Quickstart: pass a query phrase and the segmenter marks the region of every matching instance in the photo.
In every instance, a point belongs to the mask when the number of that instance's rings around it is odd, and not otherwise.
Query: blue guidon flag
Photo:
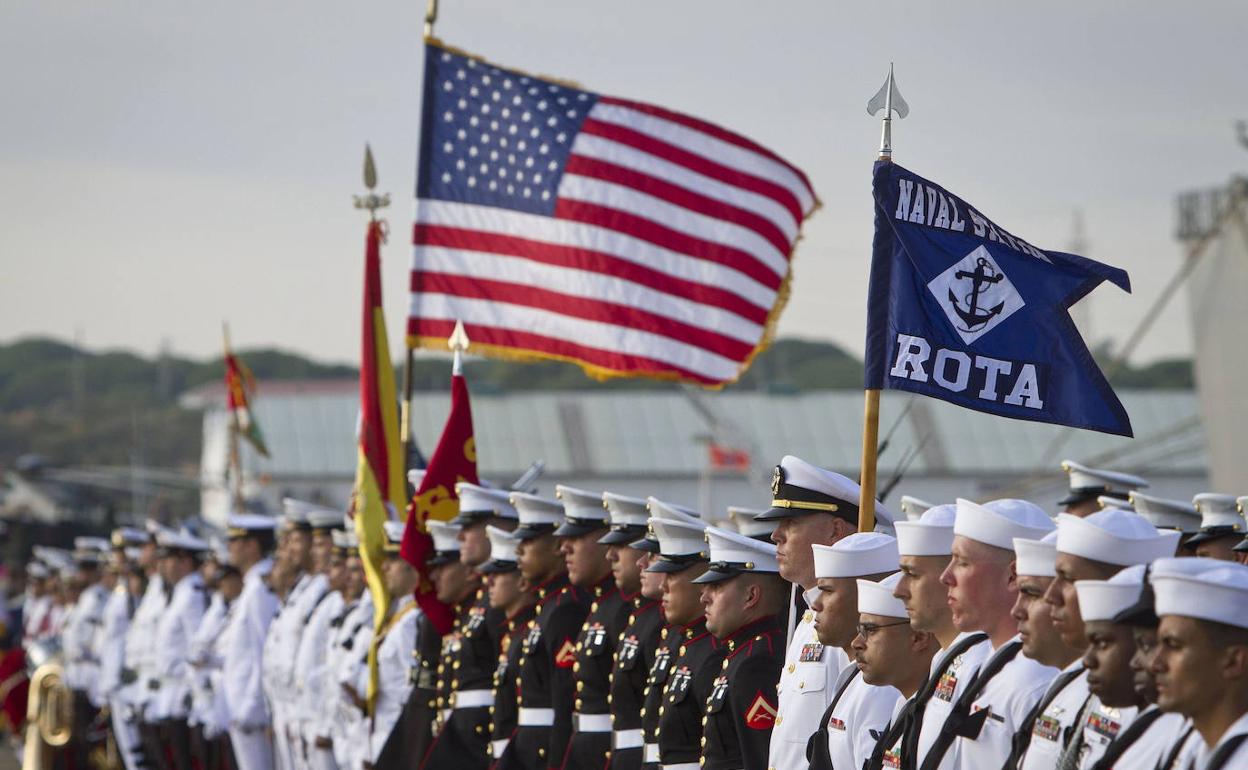
[[[876,163],[873,184],[876,224],[868,301],[866,388],[908,390],[1000,416],[1065,425],[1131,437],[1130,418],[1099,369],[1068,313],[1068,308],[1106,279],[1129,293],[1127,272],[1077,255],[1040,249],[996,225],[971,205],[945,189],[891,162]]]

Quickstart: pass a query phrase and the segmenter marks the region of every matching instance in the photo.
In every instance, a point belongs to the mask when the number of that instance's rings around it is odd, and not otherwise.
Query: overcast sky
[[[833,340],[861,355],[871,228],[870,169],[880,130],[864,109],[893,61],[912,114],[893,129],[896,161],[964,196],[1001,225],[1043,248],[1069,248],[1075,209],[1083,211],[1090,257],[1128,269],[1136,291],[1129,296],[1106,284],[1092,295],[1093,338],[1126,337],[1177,267],[1181,250],[1173,238],[1175,193],[1224,182],[1248,163],[1232,132],[1235,118],[1248,118],[1248,72],[1244,60],[1248,4],[1237,2],[1142,3],[1051,0],[1043,3],[666,0],[662,2],[443,0],[437,33],[446,41],[515,68],[572,79],[600,92],[651,101],[721,123],[767,145],[808,172],[824,205],[808,224],[796,257],[794,291],[780,333]],[[229,319],[236,346],[282,346],[324,360],[352,362],[357,357],[364,215],[352,209],[365,141],[373,142],[382,188],[392,193],[391,239],[384,252],[387,314],[397,353],[405,312],[419,91],[422,0],[188,3],[163,0],[8,0],[0,5],[0,342],[35,333],[70,338],[79,329],[87,346],[211,355],[220,349],[220,322]],[[1186,297],[1178,297],[1140,348],[1137,362],[1189,352]]]

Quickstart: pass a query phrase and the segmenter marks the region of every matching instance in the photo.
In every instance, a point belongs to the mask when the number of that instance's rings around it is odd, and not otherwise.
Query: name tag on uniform
[[[829,718],[828,725],[829,729],[843,732],[847,729],[844,721],[834,716]]]
[[[822,659],[824,652],[824,645],[816,642],[803,645],[799,658],[799,662],[817,662]]]
[[[1033,727],[1033,737],[1037,737],[1049,741],[1056,742],[1061,733],[1061,722],[1056,718],[1047,714],[1043,714],[1037,719]]]

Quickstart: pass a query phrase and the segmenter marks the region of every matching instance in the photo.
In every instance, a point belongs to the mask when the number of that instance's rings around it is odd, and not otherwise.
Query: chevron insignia
[[[572,668],[576,660],[576,647],[571,638],[565,638],[554,658],[556,666],[563,668]]]
[[[777,714],[777,708],[766,699],[760,690],[745,713],[745,723],[747,727],[757,730],[769,730],[774,726]]]

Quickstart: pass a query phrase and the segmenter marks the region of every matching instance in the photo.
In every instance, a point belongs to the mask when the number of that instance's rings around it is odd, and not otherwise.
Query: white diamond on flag
[[[966,344],[970,344],[993,329],[1025,305],[1023,299],[987,249],[981,245],[933,279],[927,286],[957,332]]]

